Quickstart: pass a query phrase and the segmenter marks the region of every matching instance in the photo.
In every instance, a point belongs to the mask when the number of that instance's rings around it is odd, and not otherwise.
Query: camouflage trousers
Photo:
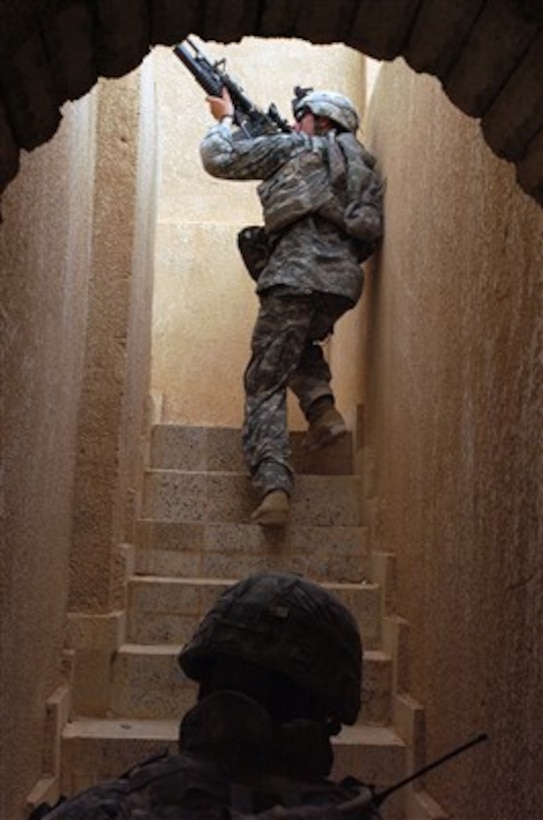
[[[344,312],[352,307],[352,302],[345,297],[321,292],[303,295],[284,287],[277,287],[260,294],[260,307],[252,338],[251,357],[244,376],[245,396],[245,416],[242,434],[244,456],[255,487],[261,497],[274,489],[283,489],[290,495],[294,486],[287,418],[287,387],[297,396],[302,411],[307,418],[308,409],[315,400],[324,396],[334,397],[330,386],[331,374],[320,344],[332,331],[335,322]]]

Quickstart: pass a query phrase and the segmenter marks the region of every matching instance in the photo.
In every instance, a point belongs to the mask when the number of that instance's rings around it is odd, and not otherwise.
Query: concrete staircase
[[[293,462],[298,475],[290,522],[285,531],[266,530],[250,523],[250,514],[256,503],[241,459],[239,430],[215,428],[190,428],[159,423],[152,430],[149,467],[145,475],[142,519],[138,523],[135,550],[127,585],[127,608],[122,617],[119,644],[110,656],[106,698],[86,699],[73,694],[71,719],[64,728],[61,741],[62,789],[68,795],[100,780],[116,776],[141,758],[176,746],[179,718],[195,701],[195,685],[181,674],[175,655],[218,594],[233,581],[259,569],[283,569],[301,573],[334,589],[358,619],[364,643],[363,706],[357,726],[345,728],[335,741],[335,778],[349,774],[382,788],[402,779],[416,762],[420,740],[420,710],[399,693],[403,671],[403,622],[390,613],[392,556],[371,554],[367,528],[361,524],[362,495],[359,476],[353,474],[353,450],[350,436],[327,450],[308,456],[301,447],[302,434],[292,434]],[[401,820],[406,817],[407,792],[398,792],[382,809],[385,820]],[[410,814],[420,820],[440,814]]]

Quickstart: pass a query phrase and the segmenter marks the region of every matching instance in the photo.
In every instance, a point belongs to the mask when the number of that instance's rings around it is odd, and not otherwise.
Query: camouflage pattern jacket
[[[309,136],[301,132],[283,133],[247,139],[224,122],[212,127],[201,142],[200,151],[204,169],[213,176],[233,180],[261,180],[258,191],[263,210],[264,225],[273,249],[267,264],[258,279],[257,292],[279,285],[286,286],[304,294],[320,291],[343,296],[355,304],[362,292],[363,274],[360,264],[360,247],[377,241],[382,233],[382,184],[375,167],[375,159],[351,133],[330,132],[324,136]]]
[[[236,693],[218,693],[205,699],[186,715],[181,725],[181,753],[164,755],[136,766],[120,778],[97,785],[60,804],[45,816],[47,820],[184,820],[354,820],[337,807],[364,792],[364,786],[351,780],[335,783],[318,774],[318,769],[327,768],[331,759],[324,743],[320,749],[319,732],[311,721],[302,721],[303,726],[285,729],[273,723],[258,703]],[[380,817],[371,808],[357,813],[356,820],[369,820]]]

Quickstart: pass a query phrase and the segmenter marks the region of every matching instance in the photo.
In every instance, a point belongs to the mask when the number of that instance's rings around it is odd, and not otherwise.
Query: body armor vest
[[[319,210],[332,195],[326,159],[319,150],[309,151],[305,148],[289,160],[269,179],[262,182],[257,189],[263,211],[265,228],[268,233],[279,231],[301,218]]]

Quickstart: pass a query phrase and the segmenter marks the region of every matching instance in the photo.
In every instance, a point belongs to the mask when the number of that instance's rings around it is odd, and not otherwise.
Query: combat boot
[[[264,526],[284,526],[287,522],[289,510],[289,496],[284,490],[276,489],[268,493],[254,512],[251,517],[252,522]]]
[[[303,442],[303,448],[311,452],[334,443],[347,433],[347,428],[344,419],[334,406],[331,406],[315,419],[311,421],[306,435]]]

